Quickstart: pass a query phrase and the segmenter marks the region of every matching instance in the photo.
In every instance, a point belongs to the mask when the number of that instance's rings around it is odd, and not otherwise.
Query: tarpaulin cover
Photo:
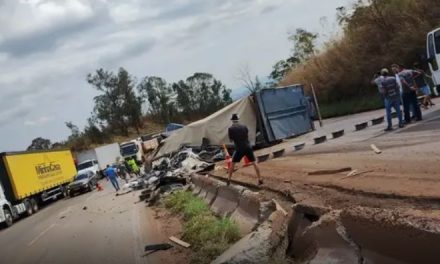
[[[164,144],[156,155],[157,157],[177,151],[183,144],[186,144],[194,146],[201,146],[203,137],[209,139],[210,144],[215,145],[229,144],[231,143],[228,137],[228,129],[231,125],[231,118],[232,114],[238,114],[240,118],[240,123],[246,125],[249,131],[249,139],[252,145],[255,145],[257,117],[254,108],[254,104],[250,97],[246,97],[229,105],[209,116],[196,122],[192,123],[177,131],[164,141]]]

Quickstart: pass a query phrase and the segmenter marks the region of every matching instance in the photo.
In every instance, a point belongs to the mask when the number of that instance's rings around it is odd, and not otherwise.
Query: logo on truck
[[[35,168],[37,174],[39,178],[44,178],[60,174],[62,173],[61,165],[59,163],[51,162],[49,163],[41,163],[36,165]]]

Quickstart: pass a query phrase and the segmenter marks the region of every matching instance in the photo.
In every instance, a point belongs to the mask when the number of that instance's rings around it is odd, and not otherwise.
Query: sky
[[[269,75],[272,67],[278,60],[287,58],[291,52],[291,44],[287,39],[288,33],[300,27],[320,34],[320,43],[338,31],[335,22],[336,7],[349,5],[350,0],[154,0],[0,0],[0,152],[22,150],[29,146],[33,138],[44,137],[54,142],[65,140],[70,132],[65,125],[65,121],[70,121],[82,128],[93,110],[93,97],[98,94],[86,81],[86,76],[99,68],[115,71],[120,67],[124,67],[139,80],[146,76],[160,76],[171,82],[184,79],[196,72],[210,72],[236,94],[242,85],[237,77],[239,70],[247,65],[251,74],[263,77]]]

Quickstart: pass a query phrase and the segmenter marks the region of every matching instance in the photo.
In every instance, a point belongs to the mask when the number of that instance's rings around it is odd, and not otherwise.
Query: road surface
[[[117,196],[109,183],[103,180],[104,191],[95,191],[67,199],[55,202],[43,208],[33,216],[21,219],[8,229],[0,230],[0,249],[1,263],[13,264],[18,263],[40,263],[44,264],[63,263],[160,263],[153,254],[147,257],[142,256],[144,243],[158,243],[167,238],[162,238],[151,211],[145,207],[145,203],[135,203],[138,199],[138,194],[134,192]]]

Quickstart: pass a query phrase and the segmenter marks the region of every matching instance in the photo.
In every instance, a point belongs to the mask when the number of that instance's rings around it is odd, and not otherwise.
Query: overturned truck
[[[161,143],[160,149],[156,155],[156,159],[178,151],[184,147],[191,147],[205,145],[231,145],[228,135],[228,128],[231,124],[230,119],[233,113],[240,115],[240,122],[248,127],[250,143],[254,146],[266,146],[287,138],[298,136],[314,130],[312,116],[313,106],[305,95],[303,85],[294,85],[287,87],[264,89],[250,96],[241,99],[229,105],[209,116],[203,119],[190,124],[179,130]]]

